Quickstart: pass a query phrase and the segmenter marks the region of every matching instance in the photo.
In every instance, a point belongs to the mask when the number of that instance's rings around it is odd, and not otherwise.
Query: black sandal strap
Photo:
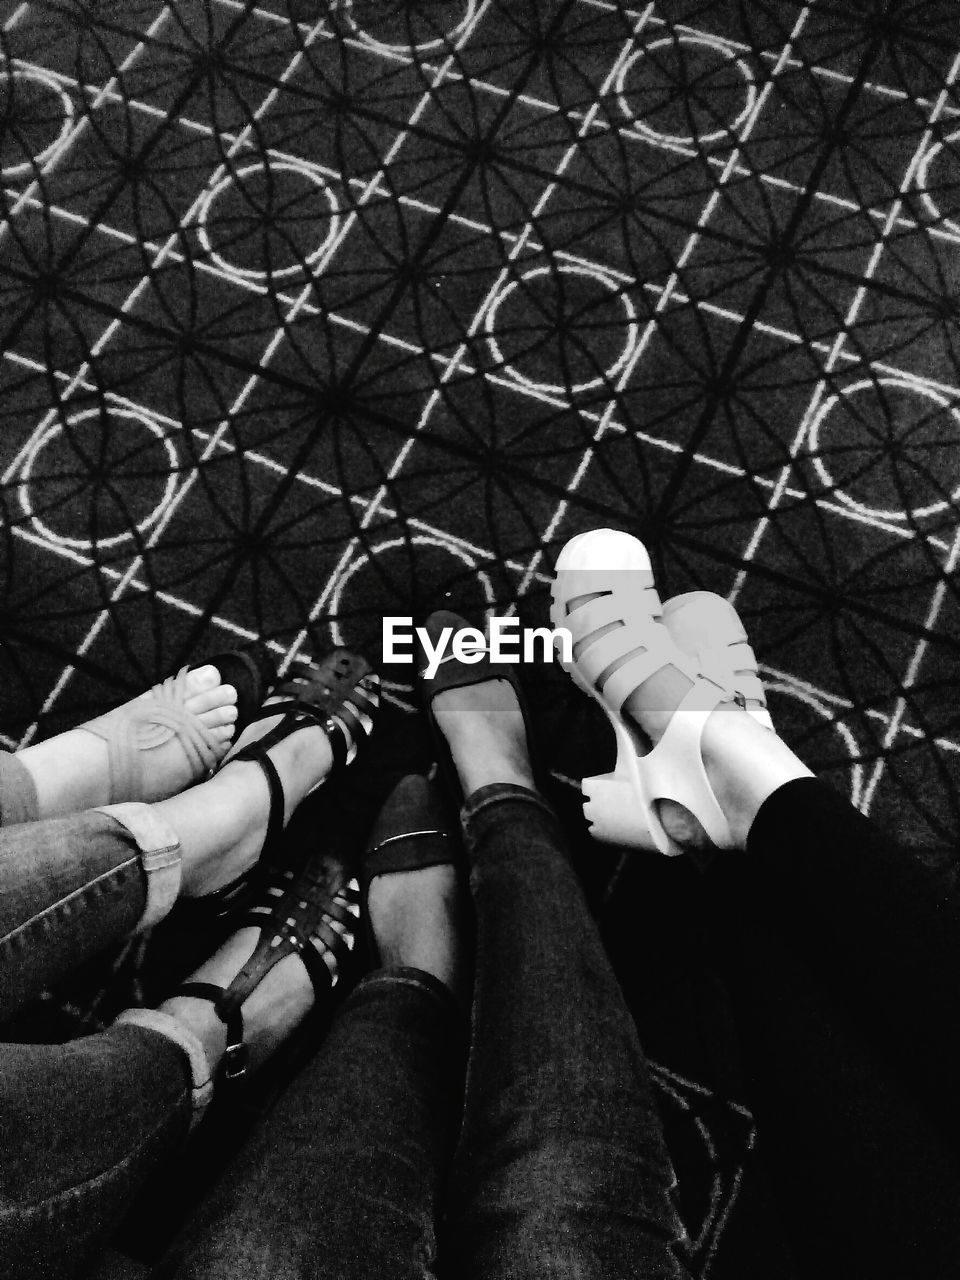
[[[331,750],[333,758],[331,773],[339,771],[347,765],[350,757],[351,750],[355,745],[343,720],[338,716],[331,715],[327,717],[322,726],[326,734]]]
[[[210,983],[198,982],[187,982],[179,987],[174,994],[176,997],[186,996],[208,1000],[216,1006],[225,989]]]
[[[257,763],[263,772],[268,786],[269,802],[267,822],[259,860],[265,850],[272,846],[283,832],[286,801],[281,778],[272,760],[266,753],[272,733],[249,745],[231,757],[231,761],[247,761]],[[249,882],[250,875],[249,871],[221,888],[203,896],[201,900],[205,902],[220,916],[224,914],[233,900]]]
[[[232,1081],[246,1074],[248,1058],[248,1050],[244,1040],[244,1022],[240,1006],[227,1000],[228,989],[204,982],[187,982],[178,988],[174,995],[208,1000],[213,1004],[215,1013],[225,1025],[227,1033],[227,1043],[220,1065],[220,1072],[223,1079]]]
[[[291,929],[287,935],[291,943],[296,947],[298,956],[304,964],[314,990],[315,997],[318,1002],[333,989],[339,976],[339,962],[336,975],[323,959],[316,947],[310,939],[305,939],[297,929]],[[325,943],[331,952],[336,957],[332,947]]]
[[[356,881],[344,882],[331,894],[322,880],[312,875],[310,865],[296,877],[289,873],[282,877],[283,883],[266,885],[263,892],[263,899],[231,922],[235,930],[255,926],[261,934],[252,954],[220,999],[220,1009],[225,1013],[238,1009],[276,963],[289,954],[297,954],[304,964],[314,990],[318,1005],[338,983],[341,972],[351,952],[359,916],[359,891]],[[346,932],[341,932],[332,925],[339,924]]]
[[[257,718],[281,717],[280,722],[254,745],[234,755],[230,759],[254,758],[311,721],[324,730],[330,744],[333,760],[331,775],[353,761],[361,743],[372,733],[374,716],[379,706],[379,677],[360,659],[336,650],[327,661],[347,661],[342,673],[335,668],[324,671],[322,664],[299,662],[292,665],[293,676],[276,687],[277,700],[264,707]]]
[[[259,744],[261,748],[256,754],[251,756],[261,766],[267,781],[269,793],[269,806],[266,830],[263,844],[264,848],[271,846],[284,830],[285,798],[282,781],[274,763]]]
[[[304,964],[318,1001],[334,987],[337,978],[322,958],[311,938],[305,936],[297,926],[286,921],[278,925],[268,908],[267,914],[253,910],[236,921],[236,928],[257,927],[261,929],[261,938],[250,959],[237,975],[226,994],[226,1002],[229,1008],[239,1008],[274,965],[288,954],[297,954]],[[322,937],[325,948],[332,952],[334,948]],[[266,948],[274,953],[265,961]]]

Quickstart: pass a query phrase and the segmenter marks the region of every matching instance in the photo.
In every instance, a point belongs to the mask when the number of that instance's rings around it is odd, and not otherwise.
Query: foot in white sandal
[[[759,676],[757,660],[740,617],[733,605],[717,594],[706,591],[692,591],[669,599],[663,603],[663,620],[678,647],[694,660],[701,674],[732,691],[742,706],[762,727],[775,732],[773,721],[767,706],[766,694]]]
[[[617,737],[617,763],[612,773],[584,779],[585,813],[598,840],[657,849],[671,856],[705,840],[719,848],[742,847],[755,811],[752,803],[791,778],[810,774],[778,738],[765,732],[735,703],[736,691],[718,676],[707,678],[679,647],[664,622],[647,551],[637,539],[615,530],[598,530],[575,537],[559,555],[553,593],[552,624],[569,628],[574,638],[573,662],[563,664],[576,683],[603,706]],[[727,732],[742,720],[747,723],[733,731],[737,743],[730,772],[726,755]],[[755,778],[744,788],[738,773],[755,765]],[[717,721],[722,720],[723,734],[717,735]],[[779,749],[764,750],[771,740]],[[761,733],[759,752],[754,735]]]
[[[662,619],[677,646],[693,662],[700,674],[722,687],[764,729],[775,733],[756,659],[741,620],[734,607],[720,595],[706,591],[694,591],[665,600],[662,607]],[[709,843],[703,829],[693,816],[669,800],[663,802],[661,817],[667,831],[679,845],[698,848]],[[632,810],[633,826],[619,830],[619,841],[632,847],[654,849],[648,826],[637,806]]]

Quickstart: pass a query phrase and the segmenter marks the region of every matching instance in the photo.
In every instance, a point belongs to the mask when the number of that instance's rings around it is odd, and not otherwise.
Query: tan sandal
[[[191,668],[186,667],[151,688],[149,698],[137,698],[78,727],[106,741],[110,804],[165,797],[165,792],[153,793],[146,788],[146,775],[150,762],[150,752],[177,738],[189,768],[192,782],[200,781],[214,770],[231,747],[230,741],[216,736],[201,719],[184,709],[188,697],[186,683]],[[237,693],[237,716],[234,733],[238,734],[257,715],[276,672],[263,646],[253,644],[215,655],[198,665],[216,665],[222,682],[233,686]]]

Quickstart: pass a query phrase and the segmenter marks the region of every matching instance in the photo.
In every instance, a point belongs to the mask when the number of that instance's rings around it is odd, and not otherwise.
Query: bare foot
[[[113,802],[159,800],[178,793],[201,778],[206,767],[219,761],[228,749],[235,730],[237,693],[233,686],[222,684],[216,666],[206,665],[193,670],[187,670],[97,720],[21,750],[16,756],[29,772],[36,787],[40,818],[56,817]],[[129,737],[121,749],[124,766],[119,772],[98,724]],[[192,722],[187,749],[171,725],[175,721]]]

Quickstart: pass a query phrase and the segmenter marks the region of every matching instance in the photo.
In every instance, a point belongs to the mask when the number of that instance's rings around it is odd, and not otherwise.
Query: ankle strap
[[[212,984],[201,982],[188,982],[179,988],[174,995],[203,999],[211,1002],[217,1015],[227,1028],[227,1044],[220,1065],[220,1074],[224,1080],[235,1080],[246,1074],[248,1051],[244,1041],[244,1025],[241,1008],[225,1005],[226,989]]]

